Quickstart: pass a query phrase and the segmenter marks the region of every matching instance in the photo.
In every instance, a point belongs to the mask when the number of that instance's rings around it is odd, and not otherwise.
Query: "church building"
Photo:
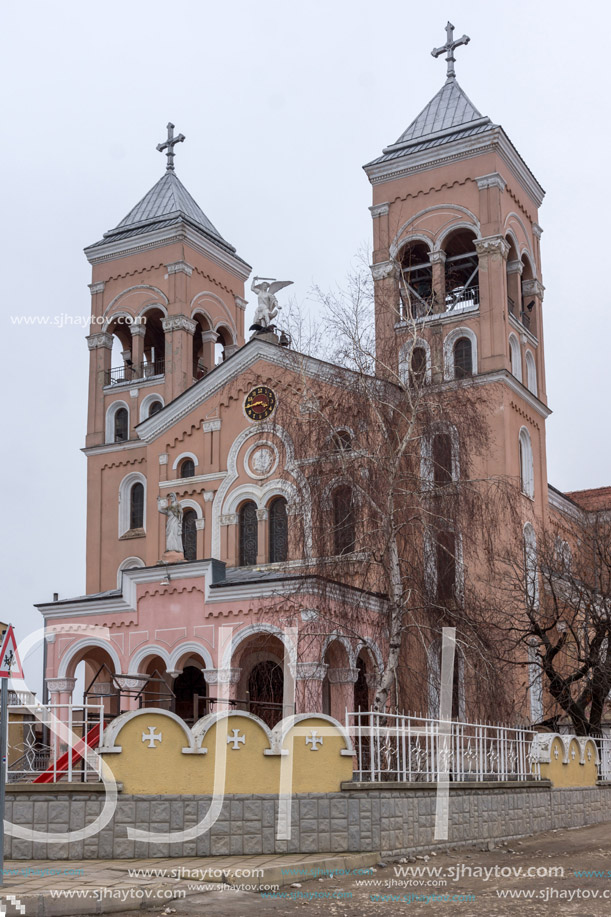
[[[368,709],[387,652],[382,631],[373,624],[386,597],[374,588],[365,592],[349,577],[332,583],[332,594],[311,571],[320,544],[311,531],[318,517],[307,509],[311,500],[324,501],[330,532],[326,554],[359,557],[358,505],[342,475],[315,494],[305,469],[317,458],[282,419],[292,413],[308,417],[307,385],[335,385],[326,362],[298,353],[263,320],[252,333],[245,327],[246,283],[256,291],[263,315],[281,284],[252,276],[248,258],[225,239],[179,179],[174,160],[184,137],[169,123],[167,140],[158,147],[167,158],[163,176],[117,225],[84,250],[92,269],[90,355],[87,436],[87,562],[85,595],[38,605],[46,626],[45,685],[52,703],[81,702],[74,694],[77,672],[83,672],[86,697],[103,700],[110,715],[146,704],[172,710],[189,722],[226,705],[253,712],[271,725],[290,713],[318,710],[343,720],[345,710]],[[515,480],[515,499],[527,539],[554,514],[566,519],[578,511],[579,493],[568,497],[548,486],[545,429],[548,414],[545,374],[540,209],[545,192],[501,126],[476,108],[455,78],[455,50],[468,39],[456,40],[448,23],[448,42],[434,53],[445,56],[448,77],[436,94],[393,143],[363,168],[371,184],[376,351],[381,378],[391,371],[438,387],[463,383],[488,393],[493,446],[478,458],[479,475]],[[445,450],[444,468],[450,482],[460,476],[460,458],[453,430],[441,426],[431,448]],[[358,427],[338,424],[328,434],[338,450],[358,451]],[[312,629],[322,602],[333,602],[335,627]],[[356,604],[372,617],[358,638],[347,622]],[[529,716],[540,717],[540,693],[532,690]],[[287,626],[286,605],[290,600],[299,606]]]

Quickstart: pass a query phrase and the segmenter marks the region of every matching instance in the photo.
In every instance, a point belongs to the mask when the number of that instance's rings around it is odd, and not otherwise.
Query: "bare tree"
[[[402,302],[385,305],[403,325],[401,353],[393,340],[376,339],[372,282],[369,271],[359,271],[351,278],[346,290],[318,296],[324,307],[311,348],[301,323],[288,329],[302,351],[287,351],[287,363],[297,381],[284,394],[275,417],[290,434],[307,487],[296,515],[310,519],[311,541],[308,572],[330,588],[338,582],[352,590],[348,609],[328,600],[318,619],[302,631],[302,642],[340,631],[364,642],[375,636],[385,659],[376,673],[373,709],[426,707],[428,699],[428,657],[444,625],[456,626],[459,650],[469,670],[461,674],[470,697],[476,695],[499,715],[506,697],[498,673],[498,653],[490,651],[491,632],[486,617],[487,559],[495,549],[489,536],[504,483],[481,473],[481,460],[489,445],[487,392],[469,384],[469,378],[447,383],[438,365],[428,365],[421,352],[422,298],[418,302],[418,317],[411,314],[409,289],[402,290]],[[287,614],[299,608],[298,593],[286,601]],[[309,355],[328,361],[323,369],[313,370]],[[371,597],[379,599],[379,613],[371,612]]]
[[[533,527],[526,528],[523,557],[508,559],[506,572],[499,580],[495,626],[501,636],[495,646],[503,648],[503,661],[515,665],[528,668],[530,689],[540,699],[541,725],[556,728],[568,721],[576,735],[600,735],[607,699],[611,690],[611,521],[609,513],[583,513],[568,524],[551,523],[548,529],[536,533]],[[508,616],[504,608],[522,608],[521,614]]]

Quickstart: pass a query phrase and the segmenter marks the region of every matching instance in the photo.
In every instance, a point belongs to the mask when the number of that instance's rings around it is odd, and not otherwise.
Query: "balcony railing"
[[[153,362],[146,362],[139,364],[125,364],[119,367],[112,368],[104,373],[104,386],[110,386],[138,381],[156,376],[163,375],[165,371],[165,360],[157,360]]]
[[[403,320],[430,318],[449,313],[458,313],[477,309],[479,305],[479,286],[471,285],[467,287],[457,287],[445,295],[444,308],[440,308],[435,293],[427,297],[405,293],[401,295],[401,315]]]
[[[445,312],[463,311],[471,309],[475,309],[479,307],[479,286],[470,286],[466,287],[459,287],[450,292],[446,293],[445,302]]]

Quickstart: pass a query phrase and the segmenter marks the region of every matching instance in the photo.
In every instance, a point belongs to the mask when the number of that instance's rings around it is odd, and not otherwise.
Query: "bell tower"
[[[139,437],[138,425],[163,409],[244,344],[244,284],[251,270],[217,229],[175,174],[176,147],[186,139],[169,123],[166,138],[156,148],[167,157],[163,176],[117,225],[84,251],[92,267],[90,354],[88,424],[85,451],[87,461],[87,589],[90,594],[114,585],[115,571],[108,580],[108,552],[117,562],[132,559],[139,563],[156,564],[164,549],[156,540],[159,482],[167,477],[167,453],[151,461],[146,442]],[[220,431],[220,419],[211,418],[209,428]]]
[[[168,123],[166,140],[156,146],[166,157],[166,172],[134,208],[98,242],[84,249],[92,268],[92,323],[88,343],[90,351],[89,412],[86,446],[117,445],[137,439],[136,426],[152,413],[161,409],[244,343],[244,283],[251,269],[237,254],[235,248],[226,241],[177,177],[174,162],[177,145],[185,140],[184,134],[174,135],[174,124]]]
[[[477,110],[456,79],[455,52],[471,40],[465,35],[455,41],[453,24],[447,23],[445,44],[432,50],[433,57],[446,56],[446,80],[442,87],[397,139],[364,168],[372,186],[373,252],[372,269],[376,301],[376,342],[379,372],[393,377],[420,378],[437,385],[456,382],[496,385],[497,440],[505,445],[494,471],[519,476],[522,453],[518,441],[524,427],[533,445],[535,489],[541,512],[547,502],[544,421],[547,416],[543,330],[539,209],[545,193],[502,127]]]

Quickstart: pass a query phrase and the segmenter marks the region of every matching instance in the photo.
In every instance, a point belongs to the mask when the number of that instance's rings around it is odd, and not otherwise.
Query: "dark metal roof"
[[[478,111],[459,84],[455,79],[449,79],[394,143],[383,150],[383,154],[366,165],[371,166],[442,145],[458,139],[482,133],[494,126],[489,118]]]
[[[197,229],[230,253],[235,254],[235,248],[224,239],[178,178],[174,172],[167,170],[161,178],[126,216],[97,243],[92,248],[185,222]]]

